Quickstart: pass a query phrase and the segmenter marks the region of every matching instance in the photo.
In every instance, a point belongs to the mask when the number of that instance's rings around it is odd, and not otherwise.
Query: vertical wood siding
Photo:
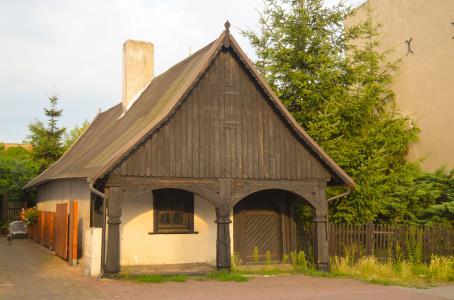
[[[217,178],[285,179],[328,179],[330,176],[328,172],[291,131],[274,109],[242,64],[232,53],[222,51],[199,82],[166,124],[127,157],[118,168],[122,175],[143,176]]]

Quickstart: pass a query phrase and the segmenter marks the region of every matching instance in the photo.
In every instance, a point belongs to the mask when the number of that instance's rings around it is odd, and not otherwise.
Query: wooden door
[[[241,261],[245,263],[255,262],[257,257],[254,253],[254,249],[258,249],[258,260],[263,263],[266,260],[267,252],[270,253],[272,261],[282,261],[282,255],[283,242],[282,233],[282,219],[281,214],[278,209],[271,200],[267,198],[265,194],[258,194],[247,197],[235,206],[234,211],[234,251],[239,254]]]
[[[65,260],[69,259],[68,258],[68,204],[65,203],[56,205],[55,224],[55,254]]]

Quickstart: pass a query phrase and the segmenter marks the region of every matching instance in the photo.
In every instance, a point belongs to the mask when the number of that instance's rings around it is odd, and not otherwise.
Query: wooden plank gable
[[[118,168],[122,175],[131,176],[183,177],[208,178],[281,179],[329,179],[330,175],[328,171],[286,124],[241,62],[231,50],[223,50],[218,55],[197,84],[166,124],[156,131],[122,161]]]

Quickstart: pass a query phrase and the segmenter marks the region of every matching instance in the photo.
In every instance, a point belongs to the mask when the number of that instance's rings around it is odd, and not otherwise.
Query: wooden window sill
[[[200,233],[196,231],[190,232],[174,231],[170,231],[168,232],[150,232],[147,234],[152,235],[170,234],[198,234]]]

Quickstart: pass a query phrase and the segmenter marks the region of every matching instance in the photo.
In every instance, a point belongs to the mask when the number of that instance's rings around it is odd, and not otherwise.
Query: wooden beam
[[[231,188],[231,180],[225,179],[221,179],[219,182],[219,192],[220,200],[222,204],[216,207],[216,217],[217,231],[216,254],[216,265],[218,269],[231,269],[231,252],[230,229],[230,223],[232,222],[230,219],[230,214],[231,208],[230,204]]]
[[[329,251],[328,232],[328,203],[326,197],[326,183],[320,181],[319,186],[319,191],[318,193],[319,197],[315,209],[314,224],[315,228],[314,243],[314,258],[317,269],[324,271],[329,271]]]
[[[232,189],[230,203],[233,206],[243,198],[251,194],[262,190],[273,189],[279,189],[288,191],[300,196],[308,202],[313,207],[315,207],[320,197],[319,185],[319,181],[309,180],[251,180],[237,179],[232,181]],[[323,180],[322,184],[326,184]]]
[[[111,186],[106,188],[107,192],[108,206],[108,221],[107,219],[108,228],[107,245],[106,258],[105,271],[106,275],[118,273],[120,270],[120,229],[122,210],[122,192],[120,186]]]
[[[215,206],[219,206],[221,203],[219,200],[219,180],[215,179],[188,179],[166,178],[146,177],[126,176],[121,178],[122,191],[131,191],[129,190],[137,191],[139,186],[141,191],[147,190],[147,188],[151,189],[174,188],[182,189],[195,194],[210,202]]]

